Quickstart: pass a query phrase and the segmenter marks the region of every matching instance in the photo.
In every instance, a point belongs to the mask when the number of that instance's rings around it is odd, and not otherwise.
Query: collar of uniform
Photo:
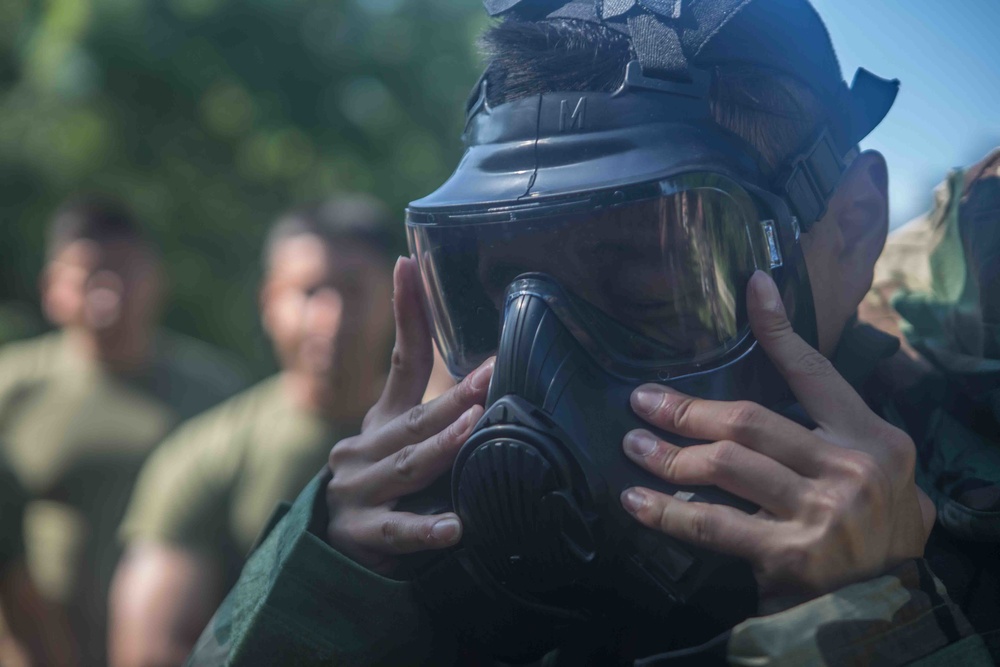
[[[857,390],[873,375],[879,363],[895,354],[900,349],[900,343],[897,338],[868,325],[858,323],[855,317],[846,327],[833,357],[832,362],[837,371]]]

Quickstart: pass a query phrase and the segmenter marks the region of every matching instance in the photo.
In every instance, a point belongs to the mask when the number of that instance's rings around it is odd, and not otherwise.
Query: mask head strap
[[[880,78],[860,68],[850,88],[839,78],[839,66],[822,21],[806,0],[763,1],[759,0],[599,0],[566,2],[562,0],[482,0],[490,16],[511,16],[530,21],[569,19],[598,24],[628,36],[636,59],[628,64],[619,94],[636,89],[707,99],[710,92],[713,66],[728,63],[754,64],[784,72],[808,84],[820,95],[832,118],[797,154],[778,169],[771,191],[784,198],[804,231],[823,216],[840,180],[852,161],[857,144],[885,118],[898,93],[899,81]],[[485,84],[481,78],[468,112],[471,117],[485,106]],[[760,21],[775,25],[771,35],[760,29]],[[723,31],[731,34],[726,40],[715,39]],[[789,59],[788,52],[800,54]]]
[[[850,89],[845,91],[843,107],[846,111],[845,128],[839,141],[830,126],[825,126],[805,149],[786,163],[787,167],[779,172],[773,190],[785,198],[804,231],[808,231],[812,224],[822,218],[841,178],[857,155],[856,145],[884,119],[896,99],[900,84],[899,80],[883,79],[862,68],[857,71]]]

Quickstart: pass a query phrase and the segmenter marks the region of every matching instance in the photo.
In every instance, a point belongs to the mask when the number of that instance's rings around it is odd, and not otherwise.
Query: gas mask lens
[[[448,212],[407,211],[409,243],[419,262],[438,344],[451,373],[465,376],[496,350],[500,320],[508,288],[520,278],[539,274],[562,288],[552,295],[552,309],[596,359],[615,360],[614,372],[644,379],[662,377],[666,370],[707,364],[738,346],[748,333],[745,306],[745,286],[755,269],[768,270],[779,261],[751,195],[735,182],[717,174],[702,173],[572,198]]]

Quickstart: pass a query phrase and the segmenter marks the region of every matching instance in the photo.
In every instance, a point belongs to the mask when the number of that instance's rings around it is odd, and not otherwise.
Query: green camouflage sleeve
[[[245,565],[240,578],[203,633],[188,660],[187,667],[300,665],[450,665],[454,660],[451,646],[437,643],[424,610],[415,599],[411,584],[381,577],[338,553],[318,537],[325,531],[325,506],[324,491],[329,473],[313,478],[284,516],[275,521]]]
[[[923,559],[905,562],[889,574],[867,582],[852,585],[777,614],[750,619],[732,629],[728,645],[728,662],[733,665],[778,667],[784,665],[851,666],[940,665],[993,665],[992,661],[981,638],[975,634],[960,610],[948,597],[943,585],[934,576]]]

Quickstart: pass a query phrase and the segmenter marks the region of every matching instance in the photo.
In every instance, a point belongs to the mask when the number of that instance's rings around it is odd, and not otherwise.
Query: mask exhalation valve
[[[570,487],[567,463],[546,435],[515,423],[531,417],[518,408],[516,399],[502,399],[492,406],[484,421],[487,425],[492,417],[502,424],[479,431],[475,442],[468,444],[468,453],[455,484],[456,508],[466,526],[466,541],[472,555],[497,582],[507,589],[537,594],[560,589],[579,580],[596,557],[595,542],[588,518],[575,499]]]

